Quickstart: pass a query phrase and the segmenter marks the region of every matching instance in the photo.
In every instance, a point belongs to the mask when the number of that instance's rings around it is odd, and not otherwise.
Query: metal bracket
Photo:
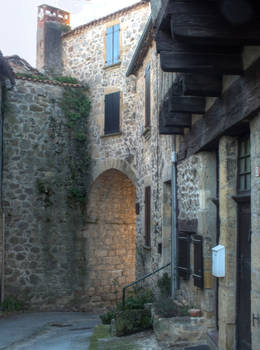
[[[252,314],[253,318],[252,322],[253,320],[252,324],[253,322],[253,328],[255,325],[255,321],[257,321],[257,326],[259,326],[260,324],[260,316],[257,314],[256,316],[253,312],[253,316]]]

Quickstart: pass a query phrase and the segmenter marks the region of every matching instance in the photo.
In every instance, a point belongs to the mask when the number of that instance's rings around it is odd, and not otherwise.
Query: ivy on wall
[[[89,169],[90,160],[89,157],[88,130],[88,117],[90,110],[90,101],[86,93],[89,89],[87,87],[77,88],[69,87],[65,87],[62,100],[61,101],[60,106],[67,120],[67,127],[69,128],[70,142],[70,148],[71,150],[68,161],[71,174],[71,183],[68,192],[68,199],[71,204],[76,201],[82,204],[85,203],[86,195],[86,180]]]

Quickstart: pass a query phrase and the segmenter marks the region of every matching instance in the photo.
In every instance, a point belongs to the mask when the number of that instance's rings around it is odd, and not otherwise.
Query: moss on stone
[[[98,325],[95,329],[93,335],[92,334],[89,350],[96,350],[98,349],[97,345],[98,343],[98,339],[103,338],[107,338],[111,337],[109,331],[110,327],[106,325]]]

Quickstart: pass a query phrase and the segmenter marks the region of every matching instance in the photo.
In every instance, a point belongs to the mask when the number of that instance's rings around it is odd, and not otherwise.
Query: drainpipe
[[[4,111],[3,113],[0,109],[0,212],[2,216],[1,220],[0,218],[0,223],[2,231],[2,258],[1,265],[2,263],[1,280],[1,303],[3,303],[5,295],[4,296],[5,290],[5,217],[3,209],[3,131],[4,115]],[[6,98],[6,95],[2,92],[5,87],[3,83],[0,90],[2,94],[1,99],[1,104],[5,103],[4,99]],[[0,105],[0,108],[2,108],[2,105]]]
[[[175,147],[176,140],[174,135],[172,145],[172,177],[171,181],[172,197],[172,218],[171,251],[171,297],[174,298],[178,285],[178,278],[177,273],[178,275],[177,266],[177,231],[176,210],[176,161],[177,163]]]

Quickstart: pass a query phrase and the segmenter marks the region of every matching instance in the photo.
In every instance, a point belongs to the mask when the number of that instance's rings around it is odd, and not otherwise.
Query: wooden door
[[[250,350],[251,348],[251,274],[251,220],[250,201],[238,204],[238,257],[237,268],[238,266],[237,275],[237,350]]]

